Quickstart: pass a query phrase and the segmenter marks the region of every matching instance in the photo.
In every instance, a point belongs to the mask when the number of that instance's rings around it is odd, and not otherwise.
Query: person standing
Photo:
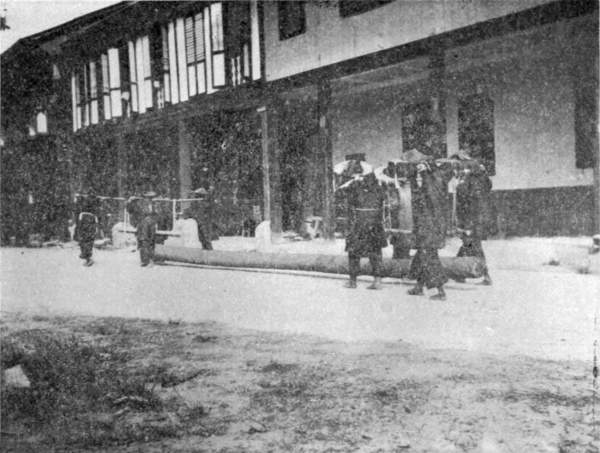
[[[141,266],[145,267],[154,263],[154,253],[156,241],[157,217],[152,205],[151,199],[157,195],[153,192],[147,192],[144,194],[145,202],[143,207],[144,211],[144,215],[136,230],[137,245],[140,253]]]
[[[192,196],[201,199],[192,201],[190,207],[186,211],[185,216],[196,220],[198,231],[198,238],[204,250],[213,250],[211,239],[211,228],[212,216],[211,201],[209,197],[209,193],[205,188],[201,187],[192,192]]]
[[[374,279],[368,289],[381,289],[382,253],[382,248],[387,246],[383,222],[383,206],[385,198],[385,191],[379,184],[369,165],[357,160],[350,160],[348,166],[347,172],[352,178],[339,188],[346,192],[349,226],[346,238],[346,245],[345,249],[348,254],[349,272],[349,279],[344,287],[351,288],[357,288],[357,280],[360,270],[360,257],[368,257],[370,262]]]
[[[461,234],[462,245],[458,252],[457,257],[474,257],[482,259],[484,265],[483,280],[480,284],[487,285],[492,284],[481,241],[487,239],[488,235],[496,233],[496,225],[491,196],[492,182],[488,175],[484,165],[479,164],[476,160],[465,161],[456,190],[456,208],[457,226]],[[464,279],[458,281],[464,283]]]
[[[423,295],[423,288],[437,288],[438,294],[431,296],[431,300],[445,300],[446,296],[443,286],[448,280],[446,273],[442,266],[438,253],[438,249],[443,248],[445,243],[446,227],[446,220],[445,205],[447,181],[445,181],[443,169],[432,159],[426,159],[414,165],[410,178],[411,186],[414,238],[417,251],[411,262],[409,278],[416,280],[416,285],[407,293],[411,295]]]
[[[83,266],[89,267],[94,263],[92,259],[94,242],[97,233],[98,223],[97,212],[99,201],[94,194],[89,194],[79,196],[80,209],[77,218],[74,236],[78,242],[80,247],[80,258],[84,260]]]

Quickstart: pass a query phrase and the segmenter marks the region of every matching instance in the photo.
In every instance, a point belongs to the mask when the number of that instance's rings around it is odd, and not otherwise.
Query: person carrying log
[[[423,288],[437,288],[437,294],[429,297],[433,300],[445,300],[446,296],[443,285],[449,280],[439,258],[438,249],[444,247],[447,227],[445,207],[447,183],[446,172],[442,165],[434,160],[427,157],[414,165],[410,177],[411,184],[414,244],[417,251],[411,262],[409,278],[416,280],[416,285],[407,293],[411,295],[424,295]]]
[[[485,259],[482,242],[489,235],[496,233],[496,225],[491,195],[492,182],[487,173],[485,166],[474,160],[469,159],[461,163],[459,182],[456,188],[456,208],[457,228],[461,235],[462,244],[456,257],[473,257],[480,258],[484,264],[482,285],[491,285],[492,281]],[[464,282],[464,279],[454,279],[459,282]]]
[[[385,196],[384,190],[379,184],[370,165],[357,160],[349,160],[345,174],[352,178],[340,186],[339,190],[344,191],[346,196],[348,213],[348,231],[346,237],[346,245],[345,249],[348,254],[349,279],[344,286],[348,288],[357,288],[357,280],[360,270],[360,257],[369,257],[374,279],[368,289],[381,289],[382,255],[382,248],[387,246],[383,222],[383,207]]]

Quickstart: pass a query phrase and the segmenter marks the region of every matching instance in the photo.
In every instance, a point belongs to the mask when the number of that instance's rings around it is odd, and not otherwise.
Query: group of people
[[[140,197],[131,197],[127,200],[126,208],[136,228],[136,237],[140,258],[140,263],[142,267],[152,266],[154,262],[159,216],[151,201],[158,196],[154,191],[147,191]],[[97,215],[100,205],[100,198],[92,192],[77,195],[77,214],[75,226],[74,239],[80,244],[80,258],[84,260],[84,266],[91,266],[94,262],[92,258],[94,242],[98,232],[99,221]],[[198,225],[198,238],[204,249],[212,250],[211,237],[211,231],[208,226],[210,221],[210,213],[206,211],[206,207],[202,207],[192,201],[192,205],[183,211],[183,218],[194,218]],[[206,190],[202,188],[192,191],[192,195],[196,200],[207,196]]]
[[[437,293],[430,298],[443,301],[446,297],[444,286],[448,279],[437,252],[444,247],[448,229],[448,184],[453,177],[456,182],[456,226],[461,235],[462,245],[458,253],[458,257],[475,257],[482,260],[484,267],[482,283],[488,285],[492,283],[486,264],[481,241],[485,239],[494,221],[490,211],[491,181],[484,166],[479,162],[460,154],[448,159],[435,159],[415,151],[404,159],[389,164],[384,171],[385,181],[377,177],[372,167],[364,161],[356,160],[345,161],[340,173],[345,181],[337,188],[346,195],[348,226],[346,234],[346,251],[348,255],[349,279],[344,286],[356,289],[361,257],[369,257],[374,280],[368,289],[381,289],[382,249],[387,246],[387,238],[383,223],[383,214],[387,184],[397,184],[400,178],[410,189],[410,204],[405,210],[411,211],[412,229],[411,240],[399,240],[406,248],[405,257],[409,257],[409,248],[417,250],[412,258],[408,278],[417,282],[407,293],[411,295],[424,295],[424,288],[437,289]],[[395,250],[394,258],[404,257]]]

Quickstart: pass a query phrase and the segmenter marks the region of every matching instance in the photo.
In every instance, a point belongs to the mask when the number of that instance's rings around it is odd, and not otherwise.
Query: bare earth
[[[270,333],[227,327],[219,323],[193,323],[114,318],[40,316],[4,313],[1,324],[3,368],[20,363],[32,381],[29,389],[2,388],[2,452],[78,451],[135,452],[261,452],[276,451],[349,452],[599,452],[600,434],[594,419],[599,417],[590,364],[579,361],[554,361],[518,356],[502,356],[456,350],[422,349],[403,342],[340,342],[312,336]]]

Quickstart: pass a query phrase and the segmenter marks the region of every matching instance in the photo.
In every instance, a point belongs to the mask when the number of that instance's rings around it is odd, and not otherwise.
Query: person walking
[[[147,192],[142,196],[147,200],[143,205],[144,215],[136,230],[137,245],[140,253],[141,266],[145,267],[154,263],[154,253],[156,241],[157,219],[157,215],[154,210],[152,204],[151,199],[157,195],[153,192]]]
[[[482,243],[488,236],[497,232],[492,200],[491,196],[492,182],[486,170],[485,166],[474,160],[468,160],[463,163],[458,184],[456,188],[456,214],[458,230],[461,234],[462,245],[458,252],[457,257],[473,257],[480,258],[484,265],[482,285],[491,285],[492,281],[487,265]],[[458,282],[464,282],[464,279],[459,279]]]
[[[442,266],[437,250],[444,247],[447,226],[445,207],[447,180],[446,182],[444,169],[432,159],[428,158],[414,165],[410,176],[411,186],[414,238],[417,251],[411,262],[409,278],[416,280],[416,285],[407,293],[411,295],[424,295],[423,288],[437,288],[437,294],[429,297],[433,300],[445,300],[446,296],[443,286],[448,280],[446,273]]]
[[[374,280],[368,289],[381,289],[382,255],[382,248],[387,246],[383,222],[383,206],[385,198],[385,191],[379,184],[370,165],[357,160],[350,160],[345,174],[351,176],[350,180],[341,185],[339,189],[346,192],[349,223],[345,249],[348,254],[349,272],[349,279],[344,287],[351,288],[357,288],[357,280],[360,270],[360,257],[369,257]]]
[[[93,252],[94,241],[96,237],[98,225],[98,220],[97,213],[99,202],[98,198],[92,193],[85,195],[79,195],[78,200],[80,207],[77,218],[74,236],[80,247],[80,258],[84,260],[83,266],[90,267],[94,262],[92,258]]]

